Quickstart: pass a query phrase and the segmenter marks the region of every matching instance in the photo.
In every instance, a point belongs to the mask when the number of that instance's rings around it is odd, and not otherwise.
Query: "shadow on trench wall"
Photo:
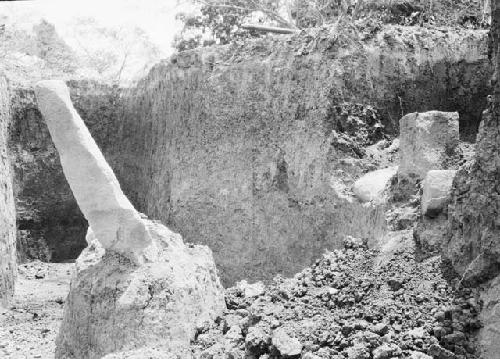
[[[14,189],[16,201],[17,221],[17,255],[20,262],[36,259],[44,261],[61,262],[74,260],[86,246],[85,237],[88,225],[77,204],[62,171],[57,151],[54,146],[45,123],[37,107],[33,90],[18,88],[13,92],[11,113],[12,119],[10,130],[9,144],[14,170]],[[89,81],[69,81],[73,101],[96,141],[105,153],[113,144],[113,137],[120,112],[120,93],[119,89]]]

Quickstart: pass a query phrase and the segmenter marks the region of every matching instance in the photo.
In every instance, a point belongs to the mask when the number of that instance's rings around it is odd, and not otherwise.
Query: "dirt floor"
[[[12,305],[6,309],[0,308],[0,359],[27,359],[36,358],[49,359],[54,357],[55,341],[63,313],[64,301],[68,293],[73,264],[57,264],[51,263],[34,262],[19,266],[19,271],[15,297]]]

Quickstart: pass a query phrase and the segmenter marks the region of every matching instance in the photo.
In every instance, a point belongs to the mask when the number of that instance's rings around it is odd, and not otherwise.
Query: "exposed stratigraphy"
[[[278,272],[290,274],[304,267],[326,247],[335,248],[344,234],[371,237],[376,241],[384,231],[383,211],[347,201],[341,195],[361,173],[373,169],[362,147],[386,136],[396,135],[400,115],[417,110],[459,110],[462,137],[474,137],[480,112],[484,105],[491,71],[486,58],[486,31],[442,30],[388,26],[370,35],[354,34],[347,28],[341,37],[322,29],[290,37],[260,39],[241,45],[207,48],[181,54],[156,67],[135,90],[122,94],[119,89],[82,82],[70,83],[73,101],[134,205],[144,213],[163,220],[193,242],[203,241],[213,249],[226,284],[245,277],[268,278]],[[35,258],[54,261],[74,259],[86,245],[84,238],[86,223],[63,177],[58,158],[29,90],[19,90],[15,96],[10,146],[14,154],[18,228],[19,259]]]
[[[345,234],[371,238],[375,244],[385,229],[383,212],[342,198],[342,189],[350,187],[352,181],[369,168],[369,161],[364,162],[364,150],[360,148],[381,135],[397,133],[397,122],[402,114],[416,110],[459,110],[462,128],[475,127],[482,105],[485,101],[490,70],[486,56],[486,32],[462,31],[454,32],[389,26],[371,37],[359,38],[348,29],[331,34],[325,30],[284,38],[259,39],[243,45],[217,47],[182,53],[156,66],[144,80],[127,96],[120,136],[120,157],[115,169],[125,191],[140,210],[149,215],[160,218],[190,241],[206,243],[212,248],[226,285],[242,278],[267,278],[277,273],[289,275],[306,266],[326,248],[336,248]]]
[[[481,316],[484,326],[480,333],[480,343],[481,355],[485,358],[497,357],[500,350],[500,307],[498,303],[500,287],[500,131],[500,83],[497,78],[500,67],[500,3],[492,0],[492,29],[490,34],[491,58],[497,69],[493,79],[496,84],[479,130],[475,157],[471,165],[460,170],[457,174],[454,182],[447,237],[445,256],[451,267],[465,284],[483,288],[482,297],[484,303],[484,309]]]
[[[14,291],[14,285],[16,273],[15,240],[15,217],[14,200],[12,187],[13,179],[7,145],[8,133],[8,126],[10,122],[10,96],[7,82],[4,77],[0,74],[0,307],[11,299]]]

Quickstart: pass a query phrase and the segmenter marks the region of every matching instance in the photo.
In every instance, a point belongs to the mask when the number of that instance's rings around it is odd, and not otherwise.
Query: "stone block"
[[[378,170],[367,173],[356,181],[353,186],[353,191],[357,198],[362,202],[368,202],[372,201],[377,203],[381,203],[385,201],[384,193],[391,180],[397,173],[399,167],[390,167],[388,168]]]
[[[453,182],[456,172],[455,170],[432,170],[427,173],[422,184],[423,192],[421,200],[421,204],[422,214],[430,217],[434,217],[441,213],[450,200]]]
[[[431,111],[423,113],[411,113],[406,115],[400,119],[400,156],[399,175],[412,178],[423,179],[429,170],[447,169],[450,158],[454,153],[459,143],[459,116],[457,112],[450,112]]]

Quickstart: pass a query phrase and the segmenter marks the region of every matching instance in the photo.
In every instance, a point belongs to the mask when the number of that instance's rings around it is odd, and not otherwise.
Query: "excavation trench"
[[[365,153],[365,148],[376,141],[397,136],[399,118],[408,112],[432,110],[459,111],[462,139],[473,141],[486,100],[491,69],[487,59],[486,31],[445,31],[388,26],[372,38],[356,41],[348,37],[335,40],[325,31],[292,36],[288,39],[256,39],[249,44],[208,48],[179,54],[154,67],[148,76],[133,89],[119,89],[90,82],[70,82],[71,99],[117,176],[125,193],[139,210],[182,234],[186,241],[210,245],[224,283],[228,285],[240,279],[268,279],[279,273],[291,275],[308,265],[326,249],[338,248],[346,235],[369,238],[373,246],[387,232],[383,207],[363,205],[349,197],[350,185],[363,173],[377,166]],[[17,255],[21,262],[34,259],[56,262],[74,260],[85,246],[86,223],[63,176],[57,154],[36,105],[32,89],[13,90],[9,145],[14,169],[14,188],[17,212]],[[357,136],[361,126],[366,136]]]

